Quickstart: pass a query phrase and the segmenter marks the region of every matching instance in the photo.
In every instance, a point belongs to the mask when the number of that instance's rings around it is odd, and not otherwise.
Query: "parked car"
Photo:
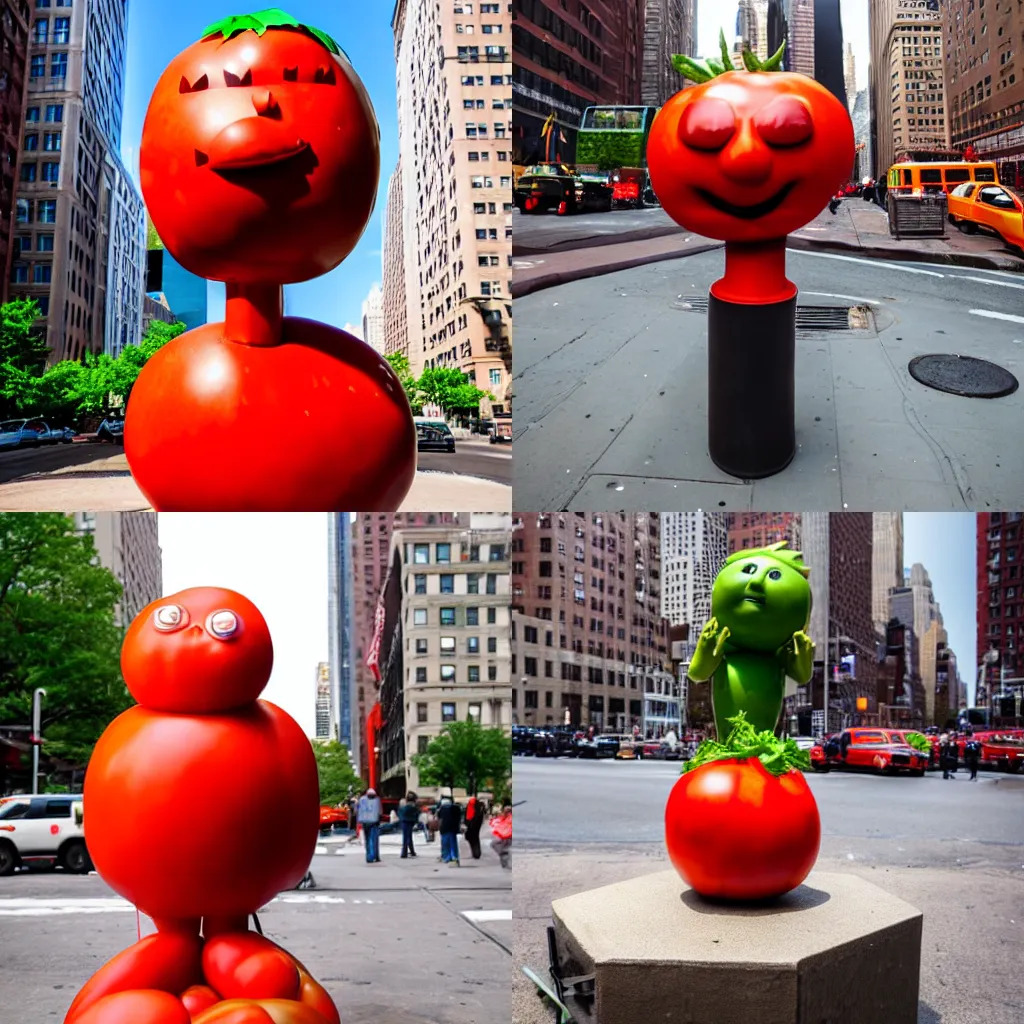
[[[512,740],[513,754],[526,755],[534,753],[534,746],[533,742],[534,732],[532,728],[524,726],[514,726],[512,730]]]
[[[1018,736],[1001,731],[985,732],[976,732],[969,738],[962,736],[958,738],[959,757],[963,762],[965,745],[972,739],[980,744],[979,766],[994,770],[1002,770],[1018,774],[1024,767],[1024,741]]]
[[[594,742],[597,758],[615,758],[620,748],[620,743],[618,738],[614,736],[598,736]]]
[[[336,826],[347,826],[348,822],[348,808],[344,806],[334,807],[326,807],[322,806],[320,809],[320,828],[321,832],[328,832]]]
[[[31,447],[62,443],[71,443],[75,435],[75,431],[68,427],[52,428],[43,419],[34,418],[30,419],[15,419],[0,423],[0,449]]]
[[[98,441],[108,443],[123,444],[124,430],[124,416],[118,411],[112,411],[106,416],[97,429],[96,436]]]
[[[900,771],[906,771],[915,776],[923,776],[930,760],[928,755],[910,747],[898,730],[863,728],[844,729],[837,737],[827,737],[824,742],[813,746],[810,752],[812,768],[827,771],[833,768],[860,770],[871,770],[884,774],[895,774]]]
[[[455,453],[455,438],[447,424],[440,422],[416,423],[417,437],[417,449],[421,452],[436,452]]]
[[[948,221],[965,233],[972,234],[983,228],[995,234],[1020,255],[1024,255],[1024,202],[1008,189],[999,185],[974,182],[964,182],[953,189],[948,196]]]
[[[84,840],[82,796],[78,795],[51,795],[41,796],[17,795],[0,799],[0,876],[13,874],[17,867],[56,863],[71,873],[87,873],[93,866]]]

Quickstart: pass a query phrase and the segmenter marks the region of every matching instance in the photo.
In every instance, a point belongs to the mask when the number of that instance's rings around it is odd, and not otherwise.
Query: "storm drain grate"
[[[953,354],[930,354],[914,358],[909,365],[909,372],[914,379],[931,388],[948,393],[966,397],[993,398],[1000,397],[1016,392],[1019,382],[1010,372],[994,363],[972,357]]]
[[[798,306],[796,310],[796,330],[808,332],[839,331],[867,328],[869,321],[870,310],[863,306]],[[696,296],[688,299],[675,301],[673,307],[684,311],[707,314],[709,302],[707,296]]]

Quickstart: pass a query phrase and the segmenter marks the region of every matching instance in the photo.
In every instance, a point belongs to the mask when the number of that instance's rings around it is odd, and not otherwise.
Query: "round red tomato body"
[[[160,349],[143,367],[128,401],[124,436],[126,456],[138,485],[155,510],[164,511],[337,511],[355,508],[378,511],[395,511],[414,481],[417,454],[416,429],[403,387],[388,363],[374,349],[343,331],[311,320],[285,317],[283,344],[256,347],[224,340],[224,324],[209,324],[187,333]]]
[[[353,250],[373,211],[379,175],[379,128],[365,88],[347,59],[333,55],[311,35],[295,29],[271,28],[262,35],[246,30],[226,40],[220,35],[193,44],[172,61],[157,83],[146,115],[140,149],[141,184],[149,213],[165,246],[182,265],[199,276],[220,281],[286,283],[311,279],[335,268]]]
[[[775,777],[757,761],[722,761],[706,764],[681,776],[673,788],[666,807],[666,842],[671,862],[686,882],[702,896],[731,900],[757,900],[781,895],[801,884],[815,863],[820,843],[820,821],[816,803],[803,775],[796,770]]]
[[[666,213],[687,229],[708,237],[739,242],[755,242],[781,238],[812,220],[851,174],[855,155],[854,131],[847,110],[827,89],[807,76],[795,73],[733,71],[673,95],[655,117],[648,144],[648,164],[653,187]]]
[[[298,884],[311,863],[318,831],[319,793],[316,763],[309,740],[291,717],[271,703],[260,701],[229,714],[194,715],[162,713],[137,705],[122,714],[106,729],[96,746],[85,777],[84,796],[86,842],[98,872],[114,889],[154,919],[244,916],[258,910],[279,892]]]

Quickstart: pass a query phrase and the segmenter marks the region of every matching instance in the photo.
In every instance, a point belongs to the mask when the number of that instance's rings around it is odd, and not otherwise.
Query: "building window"
[[[33,284],[49,284],[52,280],[52,264],[47,263],[45,264],[35,264],[33,267]]]
[[[57,204],[56,200],[40,200],[38,207],[38,221],[41,223],[56,223],[56,208]]]
[[[426,723],[428,720],[428,705],[425,703],[417,703],[417,723]]]
[[[456,705],[453,703],[442,703],[441,707],[442,711],[442,723],[450,723],[456,721]]]
[[[52,53],[50,72],[52,78],[62,79],[66,77],[67,71],[67,58],[68,56],[66,51]]]
[[[442,682],[451,683],[455,681],[455,665],[451,664],[442,664],[440,667],[440,677]]]
[[[40,317],[47,317],[49,313],[50,303],[50,299],[48,295],[43,296],[38,296],[36,299],[39,310]]]
[[[19,234],[17,236],[18,250],[22,253],[31,251],[33,243],[31,234]]]
[[[53,104],[46,107],[46,121],[50,123],[59,123],[63,122],[64,108],[64,104]],[[36,120],[38,120],[38,108],[34,108],[36,112]]]
[[[16,202],[16,223],[23,224],[31,223],[32,205],[30,201],[19,198]]]
[[[426,586],[426,574],[416,574],[414,577],[414,590],[415,594],[426,594],[427,591]]]
[[[479,703],[470,703],[468,706],[468,714],[471,719],[479,723],[481,718],[482,710],[482,705]]]
[[[467,583],[467,594],[479,594],[479,574],[475,573],[470,573],[466,575]]]
[[[497,653],[497,637],[488,637],[488,641],[487,646],[488,653]]]
[[[474,636],[467,638],[467,653],[472,654],[479,653],[479,638]]]
[[[487,610],[487,620],[488,624],[496,624],[496,615],[497,609],[494,607],[489,607]]]
[[[440,626],[455,626],[455,607],[442,607],[440,610]]]
[[[419,735],[417,738],[417,750],[419,754],[426,754],[432,737],[424,735]]]
[[[427,670],[425,666],[420,666],[415,669],[416,674],[415,678],[417,683],[422,684],[427,682]]]
[[[442,564],[450,563],[451,559],[451,545],[448,543],[438,543],[436,546],[436,559],[437,563]]]
[[[494,682],[497,678],[497,667],[494,665],[488,665],[488,680]],[[515,691],[513,691],[513,696],[515,695]]]
[[[57,182],[59,179],[59,170],[60,166],[59,162],[44,162],[42,165],[42,180],[49,182]]]
[[[417,638],[415,642],[415,653],[418,655],[424,655],[428,653],[428,640],[425,638]]]
[[[47,44],[49,21],[45,18],[35,20],[34,27],[33,42],[37,44]]]
[[[31,134],[26,134],[24,141],[24,149],[27,151],[34,151],[38,150],[39,144],[39,136],[36,132]]]
[[[414,564],[429,564],[429,544],[416,544],[414,547]]]
[[[418,608],[413,610],[413,624],[419,626],[427,624],[427,610],[423,608]]]
[[[451,594],[455,592],[454,583],[454,574],[441,574],[439,578],[440,580],[440,593],[445,594]]]
[[[46,234],[39,234],[37,237],[37,250],[41,252],[54,252],[54,234],[48,233]]]
[[[524,707],[527,709],[537,709],[538,705],[538,692],[535,690],[526,690],[524,693]]]
[[[30,78],[35,79],[45,78],[46,69],[46,62],[45,55],[33,55],[31,59],[30,68]]]
[[[66,44],[69,42],[70,28],[70,18],[64,17],[59,17],[54,20],[53,40],[54,44]]]
[[[13,263],[11,271],[11,283],[27,284],[29,279],[29,268],[27,264],[19,263]]]
[[[440,649],[442,653],[454,653],[456,649],[456,640],[454,636],[442,636],[440,639]]]
[[[61,132],[49,132],[44,134],[44,150],[48,152],[57,152],[61,150]]]
[[[480,682],[480,668],[476,665],[470,665],[467,667],[468,673],[468,682],[473,683]]]
[[[34,163],[22,163],[20,173],[20,181],[29,183],[37,181],[37,165]]]
[[[497,575],[492,573],[488,573],[486,579],[486,594],[493,595],[497,593],[496,587]]]
[[[475,626],[479,625],[479,609],[476,607],[468,607],[465,609],[466,613],[466,626]]]
[[[489,372],[490,384],[494,387],[500,386],[501,382],[501,370],[496,368],[491,368]]]
[[[40,119],[40,107],[28,107],[26,110],[25,119],[27,123],[37,123]]]

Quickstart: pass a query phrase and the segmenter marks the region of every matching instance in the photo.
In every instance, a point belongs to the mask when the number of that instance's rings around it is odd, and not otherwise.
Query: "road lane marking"
[[[822,293],[810,291],[800,292],[800,294],[843,299],[877,305],[882,304],[879,300],[847,295],[832,293]]]
[[[1016,323],[1024,324],[1024,316],[1020,316],[1011,314],[993,311],[972,309],[968,312],[973,315]]]
[[[1024,290],[1024,284],[1014,283],[1014,282],[969,276],[958,277],[962,280],[975,282],[1002,287],[1008,287],[1021,290]]]
[[[511,921],[513,916],[511,908],[506,910],[479,910],[463,911],[462,915],[468,920],[475,923],[493,921]]]
[[[789,249],[786,251],[809,256],[864,264],[874,267],[898,270],[908,273],[918,274],[943,278],[948,275],[935,271],[922,269],[918,267],[910,267],[904,264],[882,262],[861,258],[804,250]]]

